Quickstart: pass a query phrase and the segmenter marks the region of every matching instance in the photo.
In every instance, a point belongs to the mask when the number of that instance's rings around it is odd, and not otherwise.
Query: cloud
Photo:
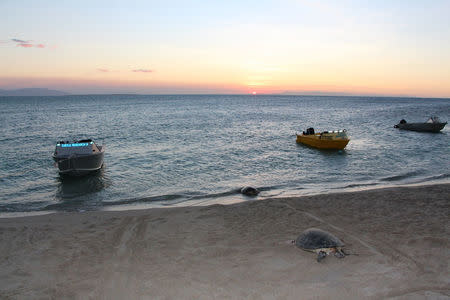
[[[132,70],[132,72],[136,72],[147,73],[152,73],[153,71],[154,70],[146,69],[134,69],[136,70]]]
[[[31,41],[27,41],[18,39],[10,39],[13,41],[17,43],[24,44],[26,44],[30,42]]]
[[[97,71],[106,73],[111,71],[107,70],[109,69],[98,68]]]
[[[34,47],[39,48],[45,48],[45,45],[43,44],[33,44],[32,45],[31,40],[27,40],[15,39],[16,38],[10,40],[14,42],[14,43],[18,43],[16,45],[17,47],[30,48]]]

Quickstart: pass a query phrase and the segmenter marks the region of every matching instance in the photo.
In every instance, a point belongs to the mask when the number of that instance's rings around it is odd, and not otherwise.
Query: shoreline
[[[244,196],[237,192],[234,196],[221,197],[211,200],[186,200],[181,202],[168,205],[163,204],[145,203],[138,203],[117,205],[113,203],[104,206],[99,209],[91,210],[63,211],[65,210],[46,210],[19,212],[0,212],[0,219],[17,218],[22,218],[52,214],[71,213],[101,212],[116,211],[123,211],[146,210],[158,208],[168,208],[191,207],[217,205],[233,205],[250,201],[261,201],[294,198],[298,198],[334,194],[363,192],[368,191],[390,189],[414,187],[423,187],[437,185],[450,185],[450,180],[444,179],[431,181],[400,184],[388,184],[378,185],[366,184],[348,187],[338,188],[337,187],[326,190],[322,190],[317,192],[296,195],[291,192],[275,196],[271,195],[263,197],[260,196],[255,198]],[[239,197],[242,199],[235,199]]]
[[[373,298],[396,297],[400,299],[419,298],[450,298],[450,272],[447,265],[450,260],[450,183],[410,187],[398,187],[297,197],[287,197],[241,202],[237,204],[156,208],[139,210],[72,212],[0,219],[0,294],[8,299],[37,298],[106,298],[110,299],[137,298],[143,299],[278,298],[282,299]],[[309,227],[317,227],[335,234],[344,242],[351,255],[341,260],[331,256],[318,263],[314,254],[295,247],[289,242]]]

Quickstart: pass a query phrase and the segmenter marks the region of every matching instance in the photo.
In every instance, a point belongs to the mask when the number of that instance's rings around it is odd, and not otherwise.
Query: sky
[[[49,88],[76,94],[108,93],[173,94],[296,94],[336,94],[431,97],[450,97],[450,0],[395,0],[354,1],[300,0],[218,1],[214,0],[192,1],[166,0],[162,1],[66,0],[0,0],[0,89],[35,88]]]

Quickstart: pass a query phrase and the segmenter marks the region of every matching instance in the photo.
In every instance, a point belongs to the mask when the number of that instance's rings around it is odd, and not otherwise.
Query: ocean
[[[442,121],[450,120],[450,99],[311,96],[233,95],[88,95],[82,96],[32,97],[0,97],[0,163],[0,214],[41,213],[58,211],[120,210],[125,209],[194,205],[223,204],[277,197],[296,196],[406,185],[450,182],[450,125],[437,134],[402,131],[392,127],[401,120],[424,122],[430,116],[439,116]],[[61,140],[76,140],[89,138],[106,147],[104,167],[98,172],[81,178],[60,177],[51,157],[57,142]],[[295,134],[313,126],[316,131],[346,129],[351,139],[344,151],[324,151],[297,144]],[[238,192],[244,186],[254,186],[262,192],[256,197],[246,197]]]

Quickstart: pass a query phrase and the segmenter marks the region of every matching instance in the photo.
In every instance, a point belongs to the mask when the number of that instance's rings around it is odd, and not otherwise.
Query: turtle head
[[[318,252],[317,261],[319,262],[323,260],[328,254],[324,251],[320,251]]]
[[[334,252],[334,255],[339,258],[344,258],[346,255],[342,249],[340,248],[336,248]]]

